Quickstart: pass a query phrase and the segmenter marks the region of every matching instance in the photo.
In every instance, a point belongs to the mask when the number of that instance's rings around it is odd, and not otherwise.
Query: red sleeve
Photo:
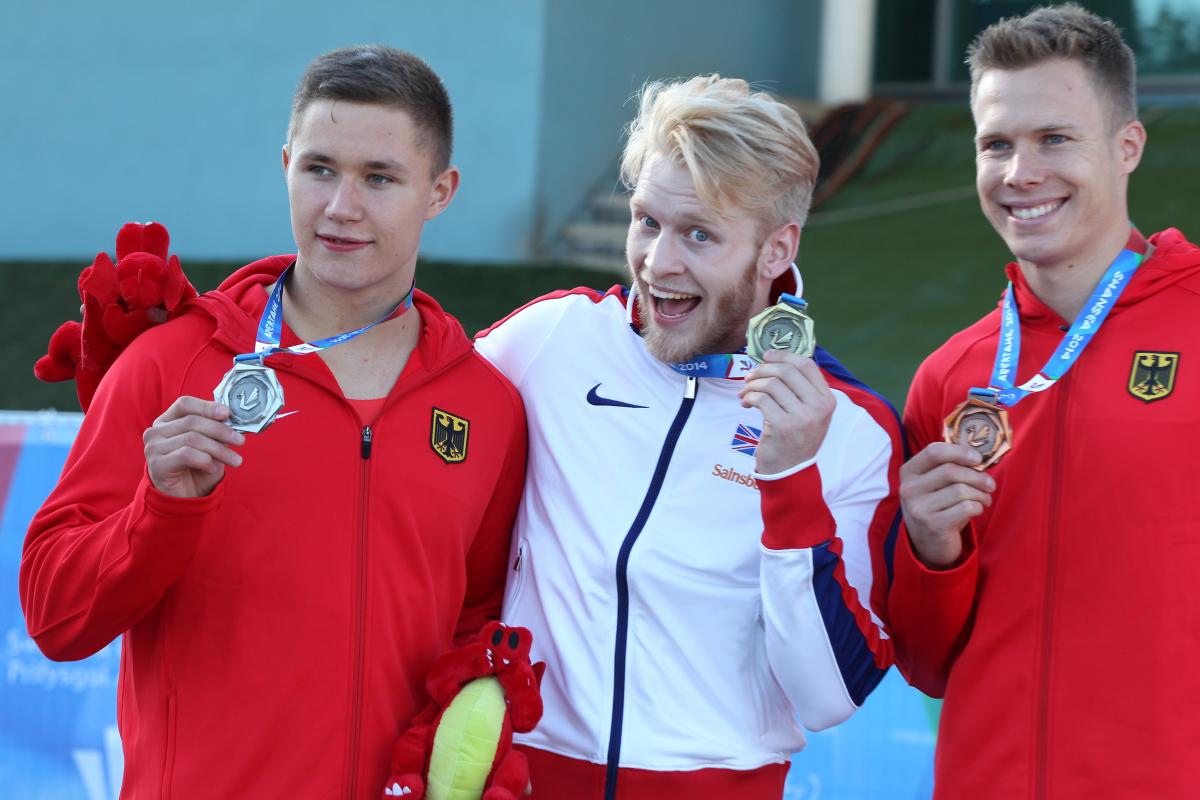
[[[488,622],[499,619],[508,571],[507,563],[512,531],[523,491],[526,468],[527,432],[523,403],[515,389],[508,385],[513,410],[506,429],[511,430],[505,459],[479,530],[467,555],[467,583],[463,609],[457,625],[454,640],[456,646],[462,646]]]
[[[105,377],[85,418],[58,483],[33,520],[27,533],[19,573],[20,596],[29,633],[48,657],[57,660],[82,659],[98,651],[149,613],[190,562],[210,513],[220,502],[220,488],[207,498],[183,499],[167,496],[154,489],[146,475],[142,433],[162,411],[163,386],[158,366],[148,356],[144,343],[135,342]]]
[[[973,527],[964,532],[964,552],[961,561],[948,570],[932,570],[921,563],[912,550],[907,532],[902,524],[895,551],[893,583],[889,597],[889,619],[897,663],[909,683],[932,697],[943,697],[951,668],[971,625],[978,572],[978,566]]]
[[[973,616],[978,567],[974,527],[968,527],[963,536],[963,557],[948,570],[934,570],[925,566],[913,552],[906,528],[902,522],[894,551],[893,579],[888,598],[888,618],[898,665],[910,683],[930,696],[942,697],[949,673],[970,627]],[[933,356],[918,369],[905,406],[904,425],[912,453],[917,454],[932,442],[940,440],[944,404],[942,388],[938,380],[941,370],[931,365]]]

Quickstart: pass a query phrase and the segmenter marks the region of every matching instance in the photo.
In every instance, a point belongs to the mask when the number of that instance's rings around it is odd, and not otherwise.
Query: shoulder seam
[[[597,305],[610,295],[616,295],[625,288],[618,284],[605,291],[598,290],[587,287],[576,287],[572,289],[557,290],[540,296],[521,305],[491,325],[475,334],[475,339],[483,338],[513,317],[533,306],[543,302],[557,300],[576,295],[588,297]]]

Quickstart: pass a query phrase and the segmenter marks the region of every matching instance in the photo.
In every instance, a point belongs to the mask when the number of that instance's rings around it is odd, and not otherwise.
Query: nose
[[[674,238],[666,232],[660,231],[648,245],[643,263],[645,272],[652,279],[681,274],[684,269],[682,250]]]
[[[362,205],[358,185],[352,177],[347,176],[340,179],[328,201],[325,210],[326,216],[331,220],[338,222],[346,222],[355,221],[362,218]]]
[[[1026,187],[1036,185],[1042,182],[1045,176],[1045,166],[1043,161],[1037,153],[1035,148],[1026,148],[1016,147],[1007,162],[1004,177],[1006,186],[1015,188]]]

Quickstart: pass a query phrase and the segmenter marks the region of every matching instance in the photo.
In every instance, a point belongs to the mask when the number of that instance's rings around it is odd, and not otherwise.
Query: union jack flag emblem
[[[756,450],[761,434],[761,430],[744,424],[739,424],[733,436],[731,443],[731,449],[735,452],[741,453],[754,458],[756,454]]]

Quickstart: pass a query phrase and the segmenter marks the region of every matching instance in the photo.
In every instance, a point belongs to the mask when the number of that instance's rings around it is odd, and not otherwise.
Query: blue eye
[[[308,167],[307,171],[312,174],[318,176],[324,176],[331,175],[332,171],[328,168],[319,164],[313,164]]]
[[[660,226],[655,219],[647,215],[642,215],[641,220],[642,224],[646,227],[654,230],[658,230]]]
[[[989,152],[996,153],[1008,149],[1008,142],[1001,140],[992,140],[981,144],[979,149],[983,152]]]
[[[384,185],[394,181],[389,176],[378,174],[374,174],[367,176],[366,180],[370,183],[377,185]]]
[[[696,242],[706,242],[710,240],[710,237],[708,233],[702,229],[694,228],[689,231],[689,235],[692,240]]]
[[[1045,136],[1043,141],[1047,144],[1055,145],[1064,143],[1068,140],[1066,136],[1059,134],[1049,134]]]

